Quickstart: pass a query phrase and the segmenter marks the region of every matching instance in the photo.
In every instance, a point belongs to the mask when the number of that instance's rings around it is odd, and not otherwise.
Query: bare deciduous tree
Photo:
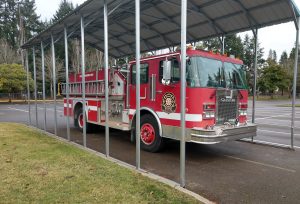
[[[18,57],[17,53],[8,42],[2,39],[0,41],[0,64],[7,64],[20,63],[20,58]]]
[[[53,68],[52,55],[50,49],[49,51],[45,53],[45,68],[46,80],[50,82],[50,89],[51,97],[53,97],[53,82],[52,84],[53,78]],[[56,80],[58,77],[58,73],[62,70],[64,65],[62,61],[56,59]]]

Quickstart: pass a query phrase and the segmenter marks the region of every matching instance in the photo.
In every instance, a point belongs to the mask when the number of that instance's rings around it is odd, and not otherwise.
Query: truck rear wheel
[[[151,152],[156,152],[160,151],[163,147],[164,144],[163,139],[159,133],[159,128],[156,120],[152,115],[148,114],[141,116],[141,128],[140,132],[141,138],[140,136],[141,144],[141,148],[146,151]]]
[[[77,127],[82,133],[83,131],[83,123],[84,125],[83,118],[84,117],[83,114],[82,107],[78,108],[75,112],[74,124],[76,128]],[[86,130],[87,132],[91,132],[92,126],[91,128],[91,123],[90,125],[87,121],[85,124],[86,124]]]

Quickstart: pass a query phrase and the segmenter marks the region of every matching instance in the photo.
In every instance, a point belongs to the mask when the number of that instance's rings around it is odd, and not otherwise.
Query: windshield
[[[226,62],[224,64],[219,60],[201,57],[191,57],[187,63],[187,85],[190,87],[208,87],[221,88],[242,89],[246,89],[245,77],[245,73],[242,65],[239,65]]]
[[[246,83],[246,75],[242,65],[240,65],[234,64],[226,62],[224,63],[225,73],[225,77],[226,85],[228,88],[235,89],[245,89],[247,88]]]

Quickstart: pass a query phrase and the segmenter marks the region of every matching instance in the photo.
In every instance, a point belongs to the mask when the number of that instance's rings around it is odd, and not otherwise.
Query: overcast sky
[[[259,38],[259,42],[264,49],[265,53],[266,58],[270,49],[276,50],[278,58],[279,58],[282,52],[285,51],[289,53],[294,45],[296,37],[295,34],[295,27],[293,23],[288,23],[275,26],[267,27],[259,30],[258,34]],[[37,9],[37,13],[40,15],[43,20],[50,19],[58,8],[58,6],[61,0],[53,0],[49,1],[45,0],[36,0]],[[75,6],[78,4],[82,4],[85,0],[71,0]],[[297,5],[300,9],[300,0],[294,0]],[[242,38],[244,35],[242,33]],[[248,34],[252,35],[251,33]]]

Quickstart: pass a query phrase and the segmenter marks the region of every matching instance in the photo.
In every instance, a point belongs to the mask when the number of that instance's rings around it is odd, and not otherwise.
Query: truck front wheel
[[[83,114],[82,107],[78,108],[75,112],[75,116],[74,121],[75,127],[77,127],[82,133],[83,131],[83,127],[84,123],[83,120],[84,122],[83,117],[84,117]],[[91,124],[90,124],[86,122],[85,125],[86,123],[86,130],[88,133],[91,132]]]
[[[160,151],[163,147],[163,139],[160,135],[159,132],[159,128],[156,120],[152,115],[148,114],[141,116],[141,128],[140,132],[141,138],[140,136],[141,142],[141,148],[146,151],[151,152],[156,152]]]

